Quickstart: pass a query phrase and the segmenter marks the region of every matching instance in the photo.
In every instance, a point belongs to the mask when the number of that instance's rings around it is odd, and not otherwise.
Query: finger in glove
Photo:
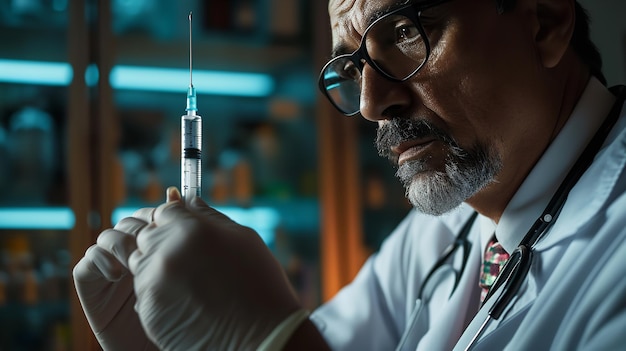
[[[73,274],[74,280],[78,283],[87,283],[92,282],[101,283],[103,278],[109,282],[114,282],[119,280],[126,275],[128,271],[115,256],[97,245],[93,245],[87,249],[85,255],[77,264],[73,270]]]
[[[108,229],[104,231],[98,236],[97,241],[98,246],[112,255],[125,267],[128,268],[128,258],[133,251],[137,248],[136,239],[136,232],[145,227],[145,222],[141,225],[134,223],[135,226],[127,230],[130,231],[123,231],[115,229]],[[131,217],[123,220],[125,223],[135,222]]]

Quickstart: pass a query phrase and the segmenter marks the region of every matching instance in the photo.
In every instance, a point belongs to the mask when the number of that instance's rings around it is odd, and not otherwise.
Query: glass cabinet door
[[[69,291],[70,253],[68,249],[68,233],[74,224],[74,216],[68,205],[67,190],[67,161],[65,156],[67,117],[67,92],[73,73],[67,58],[66,36],[68,24],[67,1],[12,1],[0,1],[0,117],[0,350],[64,350],[70,346],[69,322]]]
[[[72,289],[70,270],[99,232],[140,207],[156,205],[163,201],[166,186],[180,186],[181,115],[185,113],[189,55],[188,13],[193,12],[193,74],[199,112],[203,119],[202,198],[237,221],[256,229],[288,272],[305,305],[312,308],[319,304],[319,217],[315,75],[309,1],[274,0],[202,1],[132,1],[0,0],[0,205],[0,350],[38,350],[97,349]]]

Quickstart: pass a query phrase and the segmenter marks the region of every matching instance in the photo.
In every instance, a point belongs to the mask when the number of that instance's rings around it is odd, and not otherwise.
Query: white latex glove
[[[74,282],[79,299],[88,321],[98,341],[104,350],[156,350],[157,348],[150,342],[142,328],[137,314],[134,309],[135,299],[133,287],[133,278],[128,269],[128,257],[136,248],[136,240],[135,235],[148,224],[154,209],[143,209],[138,211],[131,217],[123,219],[112,229],[105,230],[98,236],[96,244],[88,248],[83,258],[78,262],[73,271]]]
[[[160,206],[154,212],[153,222],[139,232],[137,236],[137,250],[132,253],[129,259],[129,267],[135,278],[136,308],[148,337],[163,350],[226,350],[255,349],[277,324],[300,307],[280,265],[257,234],[249,228],[238,225],[197,198],[186,206],[180,202],[170,202]]]

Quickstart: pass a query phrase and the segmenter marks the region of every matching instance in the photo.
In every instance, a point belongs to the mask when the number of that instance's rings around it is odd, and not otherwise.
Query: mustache
[[[391,150],[392,147],[404,142],[416,139],[427,138],[434,138],[446,144],[453,149],[460,149],[458,143],[447,133],[428,121],[423,119],[416,120],[403,118],[393,118],[387,123],[379,127],[377,131],[377,136],[375,141],[375,145],[380,156],[385,157],[393,161],[397,161],[398,155],[395,155]]]

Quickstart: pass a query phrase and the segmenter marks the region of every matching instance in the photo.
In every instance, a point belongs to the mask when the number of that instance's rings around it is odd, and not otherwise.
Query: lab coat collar
[[[609,112],[615,100],[614,96],[596,78],[592,77],[568,120],[553,142],[549,146],[508,204],[496,228],[496,237],[506,251],[510,253],[515,250],[531,226],[540,215],[560,184],[563,180]],[[588,187],[586,191],[594,191]]]

